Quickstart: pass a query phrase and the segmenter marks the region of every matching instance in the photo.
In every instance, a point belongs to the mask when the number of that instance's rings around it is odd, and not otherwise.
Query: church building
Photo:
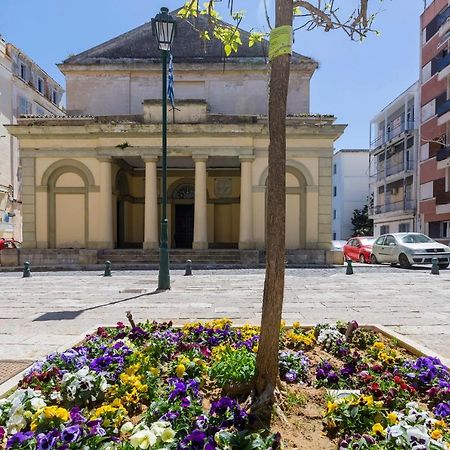
[[[149,251],[158,248],[161,211],[161,107],[162,75],[160,50],[151,29],[151,22],[137,28],[66,60],[58,66],[66,78],[67,116],[24,116],[8,130],[20,140],[23,194],[23,246],[27,249],[103,249],[142,248]],[[222,44],[213,38],[209,41],[201,40],[198,31],[210,27],[206,16],[184,20],[177,18],[178,28],[172,48],[174,73],[175,109],[169,105],[167,199],[168,197],[169,248],[263,250],[265,245],[265,221],[268,148],[268,42],[248,46],[249,33],[240,31],[243,44],[236,53],[224,58]],[[337,125],[333,115],[310,115],[310,79],[319,65],[313,59],[294,53],[291,60],[287,125],[287,200],[286,245],[292,251],[321,250],[324,255],[331,245],[331,172],[334,141],[344,132],[345,125]]]

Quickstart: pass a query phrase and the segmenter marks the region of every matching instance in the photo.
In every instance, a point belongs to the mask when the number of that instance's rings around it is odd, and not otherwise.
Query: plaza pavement
[[[126,312],[131,311],[135,320],[172,320],[176,323],[225,317],[232,319],[236,324],[259,323],[264,277],[264,270],[219,270],[213,271],[195,271],[192,277],[184,277],[182,271],[171,271],[172,290],[154,294],[157,284],[157,272],[114,272],[112,277],[102,277],[99,272],[45,273],[33,273],[32,278],[22,279],[20,273],[0,273],[3,294],[0,298],[0,360],[38,359],[48,353],[74,343],[78,336],[101,324],[111,325],[119,321],[127,322]],[[355,320],[361,323],[381,324],[410,338],[450,359],[450,270],[441,271],[441,276],[431,276],[429,268],[406,271],[397,268],[361,266],[356,265],[354,275],[347,276],[343,267],[332,269],[287,269],[283,316],[288,324],[297,321],[310,324],[324,321]]]

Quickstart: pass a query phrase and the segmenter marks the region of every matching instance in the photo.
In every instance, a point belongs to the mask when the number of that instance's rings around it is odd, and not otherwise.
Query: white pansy
[[[137,448],[146,449],[152,446],[157,443],[157,438],[153,432],[147,427],[144,427],[143,429],[134,434],[130,438],[130,443],[132,447]]]
[[[167,428],[162,432],[161,437],[162,442],[171,442],[174,440],[175,434],[176,434],[174,430],[170,428]]]
[[[131,422],[127,421],[129,422],[124,423],[121,428],[120,431],[122,433],[128,433],[132,431],[134,427],[134,426]]]
[[[39,409],[44,408],[46,405],[45,401],[41,398],[39,397],[35,397],[31,399],[30,403],[33,410],[36,411]]]

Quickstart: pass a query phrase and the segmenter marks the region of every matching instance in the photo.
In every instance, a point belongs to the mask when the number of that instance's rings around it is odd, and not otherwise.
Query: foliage
[[[369,203],[371,208],[373,207],[373,195],[368,200],[368,202],[363,208],[359,209],[354,209],[353,214],[351,220],[353,227],[353,236],[369,236],[373,235],[373,220],[369,218]]]
[[[227,346],[220,353],[216,353],[216,362],[213,363],[210,370],[210,376],[218,385],[222,387],[228,384],[248,382],[252,380],[255,374],[256,362],[256,358],[255,354],[244,347],[237,349]]]
[[[279,449],[282,437],[265,430],[255,430],[249,413],[237,399],[221,395],[223,385],[229,383],[242,384],[251,380],[255,372],[255,355],[259,340],[259,328],[248,325],[235,329],[227,319],[204,324],[188,324],[181,330],[167,324],[148,323],[133,327],[100,328],[79,347],[49,356],[33,365],[17,390],[7,398],[0,400],[0,450],[55,449],[84,450],[88,448],[106,450],[158,449],[163,450],[203,449],[211,450],[242,449]],[[284,346],[280,349],[278,372],[282,380],[280,392],[288,391],[283,401],[287,411],[294,408],[297,415],[308,402],[308,392],[324,387],[338,390],[330,392],[323,421],[330,435],[340,437],[339,449],[417,449],[443,450],[450,441],[450,370],[436,357],[412,358],[385,340],[374,340],[374,334],[365,330],[355,330],[352,343],[343,342],[343,326],[320,325],[306,332],[296,322],[292,328],[281,328],[280,341],[290,346],[309,344],[306,350],[297,350]],[[154,348],[165,348],[170,352],[155,360]],[[111,357],[109,365],[98,359],[102,353]],[[283,383],[300,383],[294,388]],[[317,354],[325,358],[317,363]],[[414,446],[419,440],[425,447]]]

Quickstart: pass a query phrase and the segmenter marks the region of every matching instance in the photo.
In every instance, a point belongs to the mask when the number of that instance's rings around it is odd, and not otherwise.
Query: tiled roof
[[[155,38],[152,34],[151,21],[141,26],[95,47],[65,60],[62,65],[122,64],[137,63],[160,62],[160,52]],[[213,37],[212,26],[207,16],[201,15],[196,18],[182,19],[177,16],[177,10],[170,13],[177,19],[177,33],[172,48],[172,54],[176,63],[219,63],[225,61],[222,43]],[[248,42],[251,33],[240,29],[241,38],[243,45],[239,47],[238,53],[233,53],[225,59],[227,63],[240,62],[266,62],[268,51],[268,44],[267,40],[249,47]],[[294,64],[305,63],[317,65],[314,60],[294,52],[291,60]],[[199,30],[208,30],[211,37],[209,41],[202,40],[199,34]]]

